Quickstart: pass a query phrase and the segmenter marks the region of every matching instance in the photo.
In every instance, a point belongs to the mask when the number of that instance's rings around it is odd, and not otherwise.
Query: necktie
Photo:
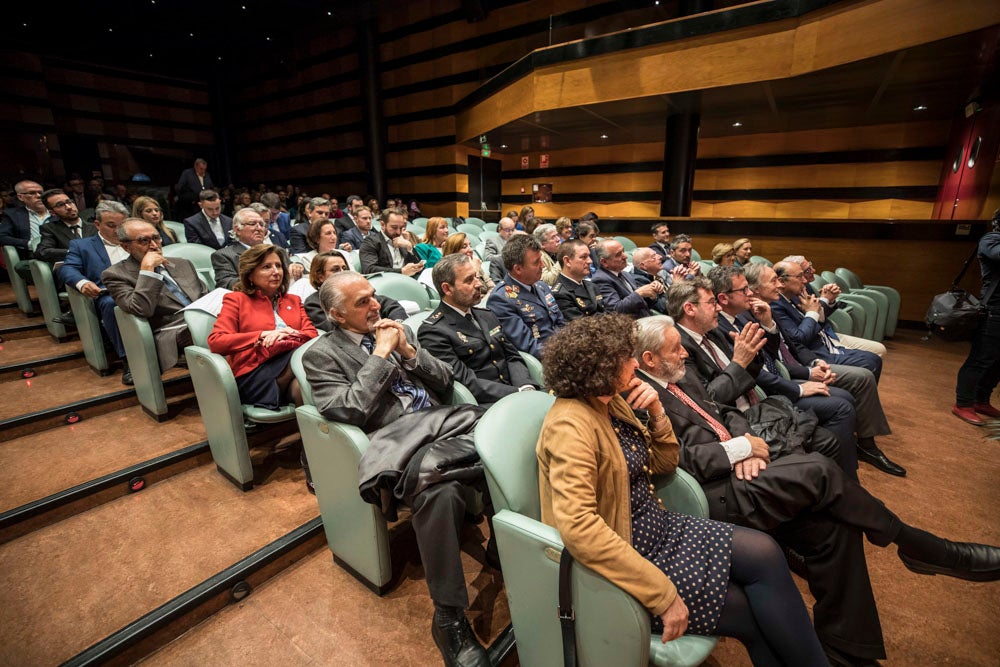
[[[697,413],[706,421],[719,438],[720,442],[728,441],[733,438],[726,428],[726,427],[689,397],[675,384],[668,384],[667,388],[672,394]]]
[[[464,314],[464,318],[477,329],[482,330],[478,323],[473,316],[471,312]]]
[[[715,351],[713,346],[707,337],[703,337],[702,341],[702,345],[708,352],[718,367],[724,370],[725,366]],[[744,397],[750,405],[755,405],[759,402],[755,390],[752,389],[744,395]]]
[[[785,342],[784,337],[779,333],[779,350],[781,359],[785,364],[787,366],[798,366],[802,365],[791,353]]]
[[[81,238],[80,226],[78,225],[72,225],[70,227],[73,233],[76,238]]]
[[[417,386],[405,379],[403,370],[400,368],[393,382],[392,389],[393,393],[397,395],[405,395],[410,396],[412,400],[409,411],[414,412],[430,407],[430,401],[426,391],[422,388]],[[375,346],[375,337],[371,334],[366,334],[362,337],[361,345],[369,354],[373,353]]]
[[[192,301],[186,295],[179,286],[164,270],[162,266],[158,266],[153,270],[161,276],[166,287],[183,306],[189,305]]]

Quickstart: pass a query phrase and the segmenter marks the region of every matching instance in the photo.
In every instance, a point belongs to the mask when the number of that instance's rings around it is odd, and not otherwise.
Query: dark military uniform
[[[548,285],[540,280],[532,286],[532,292],[527,291],[524,286],[508,274],[492,291],[487,301],[488,307],[500,321],[504,332],[517,349],[540,358],[542,346],[549,336],[565,324],[565,320]]]
[[[523,385],[539,386],[531,379],[527,368],[519,353],[504,333],[497,317],[486,308],[474,308],[469,312],[474,321],[470,321],[443,301],[437,308],[419,327],[418,338],[421,345],[435,357],[452,366],[456,380],[468,387],[480,404],[492,403],[509,394],[514,393]]]
[[[570,321],[583,317],[605,312],[603,304],[603,296],[597,292],[589,278],[584,278],[582,285],[560,274],[552,290],[556,302],[566,321]]]

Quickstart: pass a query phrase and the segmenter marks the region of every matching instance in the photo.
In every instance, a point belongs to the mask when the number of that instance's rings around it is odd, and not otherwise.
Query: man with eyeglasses
[[[237,212],[234,216],[232,229],[235,242],[213,253],[211,259],[215,277],[215,287],[228,289],[232,290],[239,279],[238,265],[240,257],[246,249],[258,244],[263,243],[267,235],[267,224],[260,215],[250,207],[246,207]],[[282,248],[277,247],[287,267],[288,261],[287,256]]]
[[[603,297],[603,304],[606,311],[630,315],[636,319],[650,315],[650,307],[656,305],[658,297],[666,290],[661,282],[651,282],[642,286],[638,286],[633,276],[624,270],[629,262],[621,243],[613,239],[605,239],[598,242],[596,248],[599,266],[592,276],[593,285]]]
[[[92,223],[84,222],[80,217],[79,212],[72,198],[60,189],[50,189],[41,194],[43,203],[52,213],[47,222],[40,227],[40,241],[35,249],[34,258],[53,265],[65,260],[71,240],[95,236],[99,232]],[[63,285],[61,277],[55,273],[57,288],[61,290]]]
[[[25,180],[15,184],[14,191],[19,204],[11,208],[5,208],[0,219],[0,245],[15,247],[21,260],[15,267],[15,271],[30,283],[31,279],[28,261],[41,239],[39,228],[49,219],[49,212],[41,198],[43,187],[34,181]]]
[[[154,333],[161,373],[177,364],[183,347],[191,343],[191,337],[184,320],[181,309],[207,293],[192,263],[182,258],[165,258],[162,253],[161,237],[154,226],[138,218],[129,218],[117,230],[119,242],[130,256],[102,272],[102,280],[118,307],[128,313],[147,319]]]

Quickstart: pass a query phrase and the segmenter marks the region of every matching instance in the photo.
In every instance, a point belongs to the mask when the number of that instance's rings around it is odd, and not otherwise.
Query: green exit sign
[[[491,155],[491,151],[490,147],[488,143],[484,143],[481,147],[481,153],[482,157],[488,157]]]

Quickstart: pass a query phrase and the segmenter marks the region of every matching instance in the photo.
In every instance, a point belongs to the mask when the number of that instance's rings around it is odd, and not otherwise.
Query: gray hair
[[[671,251],[676,250],[681,243],[692,243],[692,237],[686,234],[680,234],[675,236],[674,236],[670,244]]]
[[[699,276],[689,279],[675,281],[667,291],[667,310],[669,315],[676,320],[682,319],[684,315],[683,306],[688,303],[696,303],[699,298],[699,288],[712,292],[712,284],[707,278]]]
[[[115,213],[123,215],[127,218],[130,216],[130,211],[122,204],[116,201],[100,201],[95,208],[95,220],[101,221],[101,215],[104,213]]]
[[[513,225],[517,225],[512,218],[505,216],[499,220],[497,230],[501,228],[505,222]]]
[[[556,232],[557,230],[554,224],[547,223],[537,226],[532,234],[536,240],[540,243],[544,242],[546,236],[550,233]]]
[[[501,256],[503,264],[509,272],[516,265],[524,266],[528,250],[542,251],[541,246],[533,236],[525,234],[518,234],[512,236],[507,242],[501,252]]]
[[[765,273],[764,269],[768,268],[767,265],[751,263],[744,267],[743,268],[743,272],[748,281],[748,285],[752,290],[756,290],[762,280]]]
[[[792,263],[800,265],[806,261],[805,257],[801,255],[789,255],[780,261],[788,263]]]
[[[260,216],[260,211],[258,211],[250,205],[235,212],[233,216],[233,232],[238,227],[242,228],[245,223],[244,217],[245,219],[249,213],[256,213]]]
[[[128,227],[130,223],[139,223],[154,226],[141,218],[131,217],[127,217],[123,223],[117,227],[116,233],[117,237],[120,242],[126,242],[132,240],[129,236]]]
[[[662,348],[664,334],[675,327],[674,319],[665,315],[659,315],[640,318],[637,322],[636,338],[634,352],[635,359],[641,363],[643,353],[648,351],[656,353]]]
[[[707,278],[711,281],[713,293],[717,295],[732,290],[733,281],[736,276],[744,275],[744,268],[737,266],[723,266],[719,265],[712,268],[708,273]]]
[[[319,300],[328,318],[331,311],[343,311],[347,296],[346,291],[347,284],[357,281],[369,282],[363,275],[350,271],[346,271],[329,275],[319,289]]]
[[[633,252],[632,259],[633,265],[637,266],[641,263],[650,258],[650,256],[654,254],[653,250],[647,247],[640,247]]]
[[[611,251],[609,247],[611,243],[620,243],[612,238],[602,238],[597,243],[595,249],[598,261],[605,259],[611,256]]]
[[[321,206],[332,206],[332,202],[328,199],[321,197],[313,197],[306,202],[304,208],[306,209],[307,213],[312,211]]]
[[[471,258],[462,253],[453,253],[442,257],[434,266],[432,270],[432,281],[439,295],[443,295],[442,285],[446,283],[454,285],[455,280],[456,270],[459,266],[472,263]]]

